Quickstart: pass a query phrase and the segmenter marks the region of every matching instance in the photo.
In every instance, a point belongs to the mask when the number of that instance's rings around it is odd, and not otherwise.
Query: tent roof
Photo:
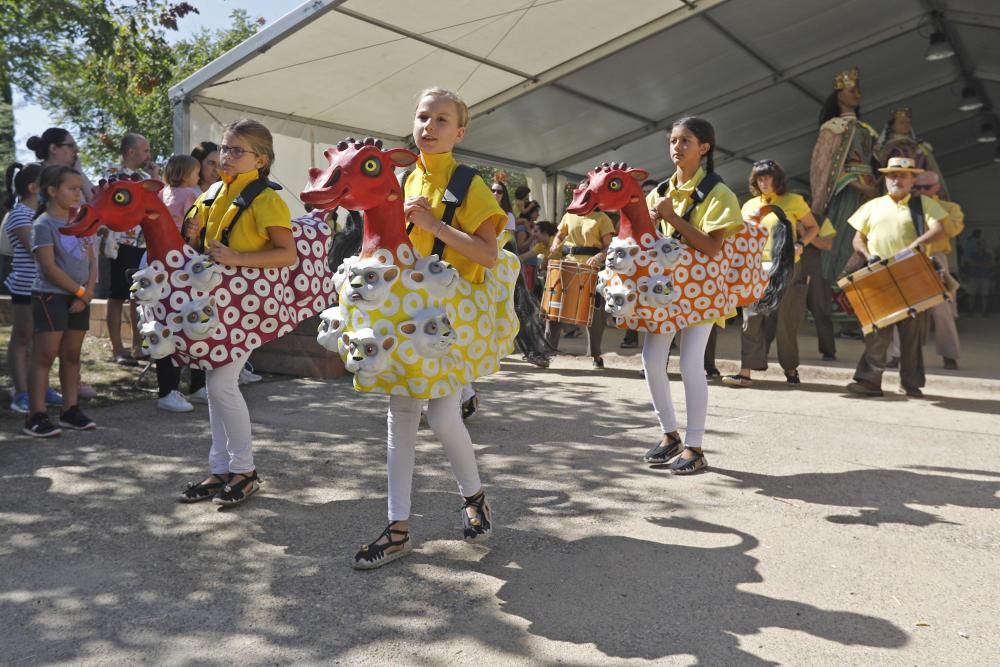
[[[1000,99],[1000,4],[987,0],[840,0],[769,0],[765,12],[756,0],[634,0],[617,4],[599,0],[426,0],[416,4],[391,0],[311,0],[171,89],[171,98],[265,112],[277,117],[404,141],[417,91],[434,84],[457,90],[471,106],[474,126],[459,151],[481,160],[577,176],[601,161],[628,161],[663,177],[671,171],[662,133],[675,118],[692,113],[708,117],[718,130],[718,170],[729,183],[743,183],[749,162],[765,157],[780,161],[801,184],[807,176],[819,107],[831,88],[832,73],[855,66],[861,68],[864,118],[880,131],[891,109],[912,106],[917,134],[934,146],[946,176],[992,161],[996,149],[975,141],[982,122],[997,123],[992,101]],[[923,60],[930,32],[943,29],[959,55],[933,63]],[[962,86],[973,85],[986,103],[984,110],[963,113],[957,109]]]

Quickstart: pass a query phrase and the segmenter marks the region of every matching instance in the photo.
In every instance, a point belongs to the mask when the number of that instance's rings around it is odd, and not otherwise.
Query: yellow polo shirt
[[[603,237],[608,234],[614,234],[614,224],[608,215],[600,211],[594,211],[585,216],[567,213],[563,216],[558,228],[560,235],[565,234],[564,245],[596,248],[600,250],[603,246]],[[592,256],[567,254],[564,259],[573,262],[584,263]]]
[[[277,227],[292,230],[289,208],[274,189],[266,188],[252,201],[248,209],[244,211],[230,232],[228,246],[238,252],[258,252],[269,249],[271,245],[268,228]],[[204,202],[205,192],[196,201],[191,216],[198,216],[206,229],[205,240],[206,250],[209,240],[221,240],[223,230],[229,227],[238,209],[231,204],[247,185],[259,178],[258,170],[232,176],[222,174],[223,185],[210,208],[206,209]]]
[[[704,200],[691,215],[690,223],[696,228],[706,233],[721,229],[727,230],[726,238],[732,236],[741,230],[744,224],[737,196],[722,181],[713,187]],[[660,197],[656,189],[652,190],[647,196],[646,201],[649,208],[655,208],[663,199],[670,198],[672,207],[677,215],[682,216],[691,205],[691,196],[706,174],[702,167],[688,182],[678,186],[676,182],[678,177],[677,172],[670,178],[668,189],[664,197]],[[675,231],[671,225],[665,225],[666,235],[671,235]]]
[[[443,197],[449,181],[458,165],[451,152],[437,154],[421,154],[414,170],[407,179],[404,192],[406,198],[424,196],[430,203],[434,213],[440,220],[444,214]],[[456,210],[451,225],[470,235],[474,235],[482,223],[488,222],[492,223],[498,236],[503,231],[508,219],[506,214],[500,207],[490,189],[481,177],[475,176],[464,200]],[[485,267],[473,261],[446,245],[442,258],[452,264],[461,276],[473,283],[482,283],[485,279]],[[436,239],[431,232],[415,226],[410,233],[411,241],[418,253],[424,256],[431,254]]]
[[[799,219],[812,212],[802,196],[794,193],[786,193],[782,195],[767,193],[750,199],[742,206],[742,216],[744,220],[759,218],[760,209],[767,205],[776,206],[782,209],[791,224],[793,242],[797,240],[797,223]],[[772,235],[774,226],[779,222],[776,214],[769,212],[760,219],[759,225],[767,230],[769,235],[762,256],[762,261],[771,261]],[[797,256],[794,261],[798,262],[800,258]]]
[[[946,239],[938,242],[929,244],[927,249],[929,254],[937,253],[950,254],[952,247],[950,239],[957,237],[964,229],[964,213],[961,208],[957,203],[933,197],[934,201],[940,205],[948,216],[941,222],[947,235]]]
[[[909,194],[897,203],[887,194],[864,203],[847,221],[855,229],[865,235],[869,252],[882,258],[890,258],[902,251],[916,240],[917,236],[908,205],[910,198]],[[935,200],[929,197],[922,196],[923,211],[927,227],[934,221],[941,223],[948,215]]]

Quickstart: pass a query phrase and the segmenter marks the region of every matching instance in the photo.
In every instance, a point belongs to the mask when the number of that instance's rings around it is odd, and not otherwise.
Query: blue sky
[[[245,9],[252,18],[263,17],[267,23],[271,23],[301,4],[303,0],[191,0],[191,4],[197,7],[200,13],[189,15],[179,22],[179,32],[167,32],[174,39],[182,37],[186,34],[207,27],[227,25],[229,14],[235,9]],[[15,137],[18,159],[22,161],[35,159],[33,155],[26,147],[26,142],[29,136],[40,134],[48,127],[55,125],[54,113],[37,105],[27,103],[19,90],[14,90],[14,100]]]

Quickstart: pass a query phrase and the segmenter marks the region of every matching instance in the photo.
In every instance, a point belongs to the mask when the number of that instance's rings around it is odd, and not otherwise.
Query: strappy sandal
[[[797,370],[794,370],[789,372],[785,372],[786,383],[790,385],[797,385],[802,384]]]
[[[678,455],[682,449],[682,440],[678,437],[669,434],[665,434],[666,444],[663,440],[645,454],[643,460],[646,464],[660,465],[668,463],[670,459]]]
[[[742,388],[753,387],[753,382],[751,378],[741,374],[735,374],[733,375],[729,375],[722,377],[722,383],[728,386]]]
[[[391,521],[375,541],[367,545],[363,545],[354,557],[353,568],[361,570],[375,569],[407,555],[412,552],[412,544],[410,540],[409,531],[398,530],[393,528],[399,521]],[[400,547],[399,549],[390,553],[385,551],[392,547]],[[402,539],[394,540],[392,535],[403,535]],[[386,538],[386,542],[378,543],[382,538]]]
[[[177,501],[183,503],[193,503],[211,499],[220,492],[227,483],[230,475],[228,473],[224,475],[212,474],[211,478],[218,481],[208,483],[202,482],[194,484],[189,483],[185,491],[178,496]]]
[[[259,491],[261,482],[256,470],[248,473],[232,473],[228,482],[223,488],[213,499],[214,503],[225,507],[229,507],[239,505],[252,495]],[[243,478],[233,483],[233,480],[238,477]]]
[[[467,542],[482,542],[492,534],[492,511],[486,500],[485,493],[481,490],[473,496],[465,498],[465,502],[461,508],[463,523],[463,539]],[[476,509],[476,516],[470,517],[465,510],[470,507]]]
[[[479,396],[479,392],[475,391],[472,397],[462,403],[461,408],[461,412],[462,420],[465,421],[471,417],[478,411],[480,402]]]
[[[704,453],[686,446],[685,450],[692,452],[695,456],[689,460],[679,456],[670,466],[670,473],[678,475],[687,475],[697,472],[706,468],[708,464]]]

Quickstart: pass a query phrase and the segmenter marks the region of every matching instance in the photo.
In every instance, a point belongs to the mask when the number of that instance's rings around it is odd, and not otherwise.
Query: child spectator
[[[97,280],[97,265],[92,244],[87,240],[61,233],[61,228],[67,224],[71,209],[83,203],[83,178],[79,172],[68,166],[49,166],[40,175],[40,203],[33,226],[31,246],[39,269],[32,288],[32,302],[34,333],[28,386],[30,409],[22,431],[34,437],[50,437],[60,435],[61,429],[51,423],[46,411],[46,391],[49,386],[49,373],[57,355],[60,362],[60,381],[66,409],[61,412],[59,422],[61,426],[79,430],[95,429],[97,424],[79,409],[80,355],[83,340],[89,328],[90,305]]]

